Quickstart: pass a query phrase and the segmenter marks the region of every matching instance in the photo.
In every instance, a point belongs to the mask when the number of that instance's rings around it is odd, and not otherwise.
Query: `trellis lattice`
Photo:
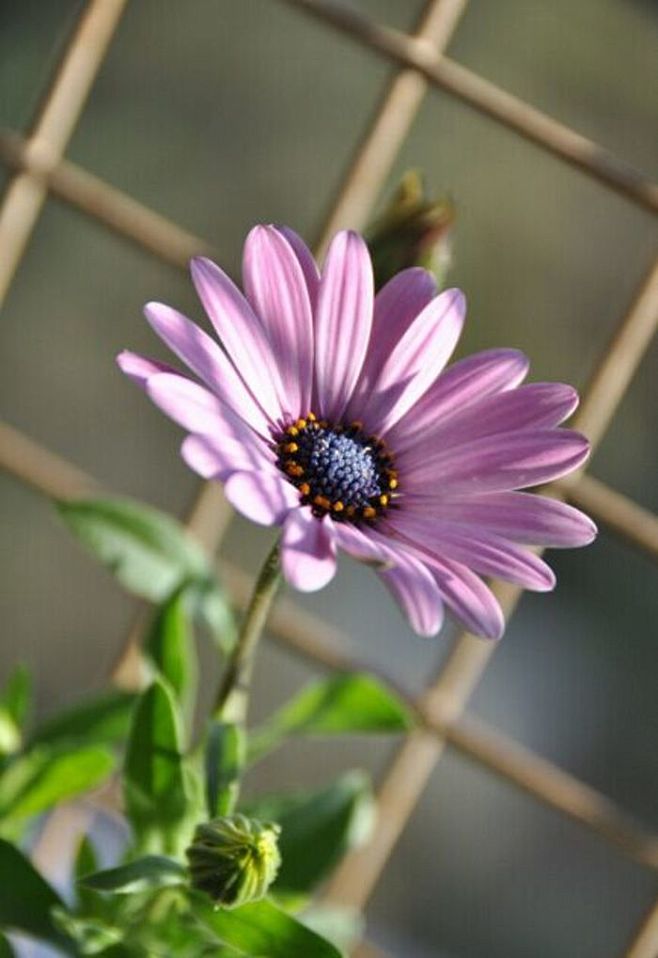
[[[468,0],[428,0],[414,36],[380,26],[329,0],[284,0],[288,4],[345,33],[399,68],[383,93],[382,100],[358,147],[316,246],[320,253],[335,229],[363,227],[428,88],[436,86],[653,214],[658,213],[658,186],[591,141],[443,56]],[[410,733],[393,758],[379,789],[380,823],[370,844],[345,858],[325,893],[332,902],[363,907],[445,748],[451,746],[541,802],[589,828],[640,866],[658,871],[658,837],[647,832],[606,797],[465,712],[470,698],[495,648],[462,631],[434,680],[414,705],[420,728]],[[128,0],[88,0],[29,132],[24,137],[14,132],[0,132],[0,160],[13,170],[0,207],[0,305],[8,290],[47,196],[56,196],[173,266],[184,267],[192,254],[213,252],[209,244],[63,157],[66,147]],[[574,423],[596,446],[601,440],[658,326],[658,258],[649,268],[628,311],[602,353]],[[598,522],[654,560],[658,559],[658,517],[591,476],[584,473],[553,485],[550,492],[587,510]],[[6,424],[0,424],[0,466],[20,481],[48,495],[63,498],[85,495],[101,483]],[[283,599],[273,613],[270,636],[321,668],[345,670],[360,666],[337,652],[343,643],[335,630]],[[231,515],[219,486],[203,485],[186,523],[210,551],[218,550]],[[658,901],[632,936],[623,958],[658,958]],[[116,682],[134,685],[139,679],[139,620],[127,639],[111,678]],[[250,590],[249,577],[222,560],[222,575],[237,605],[244,605]],[[517,587],[495,582],[492,586],[507,616],[512,615],[521,593]],[[359,958],[380,953],[365,942],[358,950]],[[49,839],[48,828],[35,855],[43,858]]]

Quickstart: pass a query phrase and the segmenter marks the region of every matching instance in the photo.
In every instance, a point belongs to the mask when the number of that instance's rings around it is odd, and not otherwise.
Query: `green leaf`
[[[61,501],[56,504],[60,514],[71,531],[100,561],[110,569],[122,585],[131,592],[153,601],[161,601],[181,586],[184,581],[210,577],[212,573],[203,550],[173,518],[149,506],[127,499],[86,499],[74,501]]]
[[[62,712],[38,726],[30,737],[30,744],[81,744],[85,742],[92,742],[96,745],[110,745],[124,741],[128,732],[136,698],[134,694],[117,691],[108,693],[78,704]]]
[[[72,915],[63,908],[55,907],[52,912],[53,921],[60,931],[75,941],[82,955],[93,955],[104,954],[109,947],[119,944],[123,938],[123,932],[118,928],[101,920],[84,918]]]
[[[340,953],[334,946],[268,900],[248,904],[233,910],[216,909],[200,900],[194,903],[194,911],[201,922],[213,930],[221,941],[237,950],[239,954],[259,958],[340,958]]]
[[[8,755],[19,750],[21,746],[23,737],[22,732],[26,719],[30,702],[31,685],[29,673],[24,665],[18,665],[10,676],[0,696],[0,756]]]
[[[245,762],[246,746],[244,729],[232,723],[212,722],[208,733],[205,752],[206,784],[206,797],[209,819],[228,814],[232,811],[237,795],[240,774]]]
[[[51,916],[51,909],[58,906],[64,908],[63,904],[57,894],[44,880],[25,856],[13,845],[0,838],[0,887],[3,891],[0,895],[0,928],[19,931],[64,947],[70,943],[70,939],[58,929]]]
[[[0,932],[0,958],[15,958],[15,953],[12,948],[7,938]]]
[[[83,876],[78,882],[88,888],[98,891],[111,892],[117,894],[126,894],[161,888],[181,884],[186,878],[186,871],[178,862],[163,856],[149,855],[135,860],[127,864]]]
[[[411,713],[399,698],[374,677],[364,673],[352,673],[334,677],[311,684],[273,716],[265,725],[250,734],[250,758],[256,758],[280,744],[286,736],[293,734],[316,735],[332,735],[346,733],[388,733],[404,731],[412,725]]]
[[[109,776],[114,766],[114,757],[110,751],[100,746],[85,746],[72,751],[55,750],[44,746],[33,749],[13,761],[2,775],[2,802],[0,806],[0,817],[9,821],[10,825],[28,817],[39,814],[59,803],[96,787]]]
[[[171,835],[172,830],[185,813],[186,800],[181,751],[180,719],[173,695],[162,680],[156,680],[140,697],[136,710],[127,749],[124,780],[126,808],[137,833]]]
[[[197,684],[198,670],[194,640],[189,617],[188,607],[189,601],[185,589],[181,588],[176,592],[157,610],[146,641],[145,650],[155,666],[174,692],[185,714],[189,713]]]
[[[249,813],[263,819],[276,821],[281,827],[279,842],[282,862],[274,887],[277,892],[306,893],[329,874],[345,852],[366,840],[371,831],[375,815],[375,806],[368,779],[362,772],[349,772],[329,786],[317,792],[266,798],[249,805]]]
[[[196,580],[187,584],[186,593],[191,602],[195,619],[200,626],[208,631],[212,639],[223,654],[228,654],[235,644],[237,633],[236,623],[229,599],[214,575],[208,578]]]

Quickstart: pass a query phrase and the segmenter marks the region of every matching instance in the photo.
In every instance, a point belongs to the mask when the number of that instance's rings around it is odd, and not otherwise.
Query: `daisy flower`
[[[243,265],[244,294],[210,259],[198,258],[191,263],[192,280],[220,343],[172,307],[155,302],[145,306],[145,316],[158,336],[194,374],[195,380],[164,364],[125,351],[117,358],[122,371],[142,386],[156,405],[188,432],[180,450],[187,465],[205,479],[222,481],[229,503],[255,523],[281,526],[281,565],[286,580],[298,590],[313,591],[326,585],[335,574],[337,549],[373,566],[418,634],[431,635],[440,630],[446,606],[473,634],[499,639],[505,626],[500,606],[480,576],[494,576],[536,591],[550,591],[556,582],[551,569],[528,546],[573,547],[591,542],[597,530],[586,516],[564,503],[520,490],[557,479],[580,467],[588,455],[588,443],[581,434],[557,426],[573,412],[579,399],[571,386],[552,383],[522,384],[529,368],[525,355],[513,349],[490,349],[446,366],[461,333],[465,315],[464,294],[452,288],[437,295],[432,276],[418,267],[402,270],[375,295],[370,258],[364,240],[353,231],[336,234],[320,273],[308,248],[290,228],[255,226],[245,242]]]

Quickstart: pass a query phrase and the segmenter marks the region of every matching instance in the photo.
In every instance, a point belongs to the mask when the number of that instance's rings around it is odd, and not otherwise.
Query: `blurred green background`
[[[390,69],[373,56],[273,0],[131,0],[67,155],[207,239],[219,250],[221,264],[236,271],[244,234],[257,221],[285,221],[312,241]],[[582,386],[650,261],[656,230],[648,214],[440,93],[429,95],[391,176],[391,187],[408,166],[422,167],[432,188],[452,194],[458,213],[451,282],[466,290],[471,311],[460,354],[495,345],[516,346],[531,355],[533,379],[559,379]],[[595,958],[618,954],[655,892],[655,879],[595,838],[452,753],[441,763],[373,898],[368,918],[370,936],[401,958]],[[108,487],[182,514],[198,485],[177,456],[180,434],[115,370],[114,355],[123,347],[163,355],[140,315],[142,302],[156,297],[201,318],[186,277],[53,200],[42,215],[3,311],[1,401],[4,418],[105,481]],[[526,596],[473,701],[475,712],[610,795],[654,828],[658,828],[657,592],[650,563],[604,533],[588,550],[551,555],[560,582],[554,596]],[[449,50],[455,58],[650,172],[657,161],[658,7],[638,0],[472,0]],[[21,658],[34,668],[43,713],[102,685],[134,615],[133,605],[59,527],[48,504],[7,476],[0,476],[2,529],[2,673]],[[444,639],[424,641],[410,634],[373,575],[345,560],[335,583],[305,603],[349,633],[349,651],[395,675],[408,689],[421,689],[448,647]],[[0,5],[0,125],[24,129],[81,5],[75,0],[1,0]],[[654,343],[592,464],[593,474],[657,510],[658,410]],[[394,744],[294,745],[261,769],[254,787],[322,783],[335,771],[362,764],[380,773]],[[270,646],[261,654],[255,712],[263,714],[308,676],[306,668]],[[224,551],[253,570],[271,535],[235,519]],[[360,11],[401,28],[412,26],[422,5],[416,0],[354,0]]]

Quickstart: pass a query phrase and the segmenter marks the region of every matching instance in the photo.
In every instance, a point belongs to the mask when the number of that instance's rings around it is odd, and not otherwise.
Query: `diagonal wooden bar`
[[[658,517],[626,496],[616,491],[589,474],[583,474],[577,484],[566,490],[566,496],[571,503],[595,518],[599,525],[619,537],[654,561],[658,561]]]
[[[53,163],[60,159],[71,136],[126,4],[127,0],[88,0],[57,71],[49,87],[32,127],[26,148],[29,158],[42,163]],[[9,181],[0,210],[0,304],[3,302],[47,194],[47,186],[27,172],[19,172]]]
[[[333,234],[339,230],[347,228],[359,229],[365,225],[380,191],[391,169],[402,143],[407,135],[428,88],[428,81],[415,70],[403,69],[395,75],[384,92],[379,105],[352,159],[340,190],[333,203],[316,245],[316,253],[321,258]],[[416,39],[430,43],[438,56],[445,50],[467,5],[467,0],[427,0],[415,32]]]
[[[438,54],[427,42],[375,23],[341,4],[326,0],[284,0],[287,4],[311,15],[401,66],[417,70],[431,85],[447,92],[489,118],[493,119],[602,183],[652,213],[658,213],[658,185],[617,157],[582,135],[446,57]]]
[[[445,741],[423,730],[410,735],[395,756],[380,788],[378,826],[369,845],[347,856],[332,877],[326,892],[327,901],[360,908],[365,905],[378,880],[380,874],[442,755]],[[658,259],[650,269],[634,301],[604,353],[587,389],[573,425],[588,435],[594,447],[598,444],[640,361],[658,325]],[[463,631],[457,640],[442,670],[422,698],[420,707],[431,722],[448,727],[461,716],[496,646]],[[495,582],[492,587],[506,616],[512,615],[522,591],[511,584]]]
[[[657,958],[658,954],[658,901],[656,901],[645,916],[627,948],[623,954],[623,958]]]
[[[168,263],[179,268],[186,268],[191,257],[199,254],[214,255],[210,244],[145,206],[129,195],[69,161],[62,159],[56,162],[32,153],[27,140],[12,131],[1,131],[0,136],[0,160],[14,169],[30,175],[53,195]]]

